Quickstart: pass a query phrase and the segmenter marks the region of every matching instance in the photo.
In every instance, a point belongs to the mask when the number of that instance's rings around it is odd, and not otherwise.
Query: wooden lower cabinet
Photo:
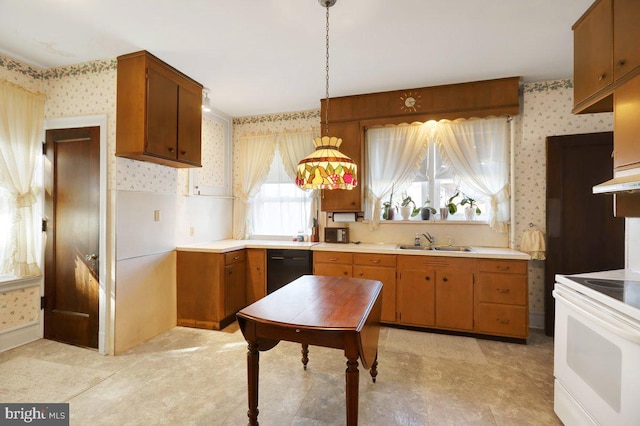
[[[353,277],[375,280],[382,282],[383,286],[382,291],[382,304],[381,321],[387,323],[392,323],[396,321],[396,255],[374,254],[364,254],[358,253],[353,255]]]
[[[478,280],[475,297],[476,331],[480,333],[525,339],[528,335],[528,273],[527,261],[511,260],[498,260],[480,259],[478,263]]]
[[[435,293],[436,307],[436,318],[435,323],[436,327],[450,329],[469,331],[473,331],[474,325],[474,319],[473,315],[474,307],[474,279],[473,272],[469,271],[452,269],[437,269],[435,273],[436,277]],[[475,263],[472,261],[466,261],[469,263]]]
[[[267,289],[266,266],[266,249],[247,248],[246,251],[247,266],[246,271],[246,278],[247,288],[246,301],[247,305],[251,304],[260,299],[266,296]]]
[[[246,254],[244,249],[225,253],[220,253],[177,251],[177,325],[184,326],[219,330],[235,320],[235,313],[246,305]]]

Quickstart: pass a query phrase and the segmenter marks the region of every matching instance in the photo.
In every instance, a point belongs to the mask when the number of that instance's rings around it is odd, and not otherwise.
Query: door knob
[[[98,258],[98,255],[94,253],[93,254],[89,254],[85,255],[85,259],[88,261],[95,260]]]

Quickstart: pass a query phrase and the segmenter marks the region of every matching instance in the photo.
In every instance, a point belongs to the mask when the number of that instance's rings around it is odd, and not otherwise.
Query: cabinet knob
[[[233,260],[239,260],[239,256],[234,256]]]
[[[170,147],[169,146],[168,150],[171,154],[172,153],[176,150],[174,148]]]
[[[361,272],[360,271],[359,276],[363,276],[363,272]]]
[[[343,274],[346,276],[348,276],[348,272],[346,271],[345,270]]]
[[[602,73],[604,74],[600,74],[598,77],[598,81],[601,81],[605,79],[606,75],[606,73]]]
[[[448,281],[447,277],[444,277],[443,280],[443,282],[447,282]]]
[[[183,150],[184,151],[182,151],[179,153],[183,156],[185,156],[187,152]]]
[[[425,280],[428,281],[430,281],[430,276],[425,276]]]
[[[624,66],[626,64],[626,60],[625,59],[621,59],[617,62],[617,66],[620,67]]]

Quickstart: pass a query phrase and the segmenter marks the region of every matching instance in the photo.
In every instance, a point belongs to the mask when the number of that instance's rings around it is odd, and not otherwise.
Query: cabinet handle
[[[443,282],[448,282],[448,280],[445,276],[443,279]]]
[[[335,258],[330,258],[329,261],[334,262],[335,262],[339,259]]]
[[[598,81],[600,81],[604,80],[605,76],[606,78],[606,73],[602,73],[604,74],[600,74],[598,77]]]
[[[428,281],[430,281],[430,276],[425,276],[425,280]]]
[[[617,66],[620,67],[624,66],[626,64],[626,60],[625,59],[621,59],[617,62]]]
[[[495,289],[500,293],[507,294],[510,292],[510,289],[508,288],[503,289],[499,288]]]
[[[509,320],[507,319],[505,320],[498,318],[495,320],[500,324],[504,325],[508,325],[509,324]]]
[[[169,146],[168,150],[171,154],[172,153],[176,150],[174,148],[170,147]]]
[[[508,271],[510,270],[510,266],[499,266],[496,268],[500,271]]]
[[[239,256],[234,256],[233,260],[238,260],[239,258]]]
[[[380,260],[378,259],[370,259],[370,263],[376,264],[380,263]]]

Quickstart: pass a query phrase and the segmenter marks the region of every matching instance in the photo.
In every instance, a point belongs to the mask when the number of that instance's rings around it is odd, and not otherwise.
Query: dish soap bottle
[[[421,245],[420,236],[418,233],[416,233],[414,241],[414,246],[419,246]]]

